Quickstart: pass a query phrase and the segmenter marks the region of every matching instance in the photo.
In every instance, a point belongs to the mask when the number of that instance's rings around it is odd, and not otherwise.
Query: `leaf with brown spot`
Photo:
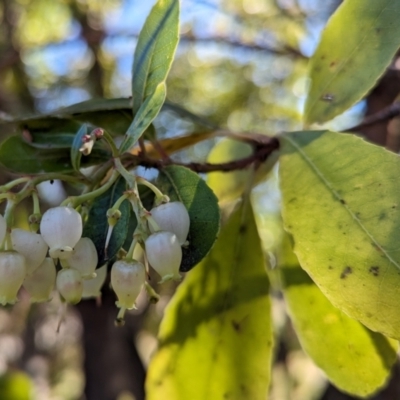
[[[332,305],[301,267],[291,248],[288,237],[285,237],[278,263],[283,283],[283,292],[290,317],[303,349],[327,375],[329,380],[340,389],[353,395],[365,397],[370,395],[383,386],[390,375],[392,366],[396,360],[396,351],[398,347],[398,342],[370,330]]]
[[[400,197],[400,157],[380,147],[371,144],[354,135],[323,131],[294,132],[281,137],[280,178],[283,200],[283,216],[285,227],[295,239],[295,252],[302,266],[332,303],[341,310],[373,330],[400,340],[399,290],[400,286],[400,213],[399,208],[393,208]],[[379,276],[370,270],[371,266],[379,266]],[[327,265],[335,266],[331,271]],[[296,202],[291,201],[296,196]]]
[[[310,62],[310,74],[311,84],[305,107],[304,120],[306,124],[325,122],[340,114],[357,102],[374,86],[377,80],[384,72],[390,63],[400,45],[400,2],[391,0],[349,0],[342,3],[330,19],[322,35],[320,43]]]

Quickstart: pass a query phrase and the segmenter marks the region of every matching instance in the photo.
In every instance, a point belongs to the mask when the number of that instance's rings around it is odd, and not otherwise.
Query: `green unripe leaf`
[[[184,272],[188,271],[204,258],[211,249],[218,235],[220,224],[220,213],[218,205],[218,200],[212,191],[203,180],[197,174],[186,168],[178,166],[168,166],[160,171],[157,181],[157,185],[164,194],[168,195],[171,201],[178,201],[184,204],[189,213],[190,221],[190,227],[188,237],[188,246],[182,248],[183,256],[180,271]]]

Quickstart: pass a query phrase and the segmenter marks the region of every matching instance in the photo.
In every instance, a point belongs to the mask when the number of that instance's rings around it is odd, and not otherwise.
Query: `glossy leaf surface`
[[[285,227],[292,235],[295,243],[294,250],[302,266],[334,305],[353,318],[357,319],[372,330],[380,332],[392,338],[400,339],[400,314],[398,301],[400,284],[400,246],[399,242],[400,222],[400,159],[397,155],[350,134],[342,134],[324,131],[290,133],[281,138],[280,176],[283,199],[283,216]]]
[[[218,200],[212,191],[202,179],[197,174],[186,168],[178,166],[169,166],[161,170],[157,181],[157,185],[163,193],[168,195],[172,201],[180,201],[185,205],[188,210],[190,218],[190,228],[188,237],[189,245],[183,248],[183,257],[180,269],[184,273],[192,268],[205,257],[213,245],[217,237],[220,224],[220,214],[218,204]]]
[[[322,35],[321,41],[310,62],[310,71],[311,85],[305,107],[305,114],[304,119],[307,124],[317,122],[321,123],[327,121],[340,114],[357,102],[373,87],[390,63],[400,45],[400,2],[391,0],[346,0],[331,17]]]
[[[134,55],[134,61],[132,75],[133,112],[136,114],[146,99],[154,93],[159,84],[165,82],[173,60],[175,52],[179,39],[178,33],[179,27],[179,0],[158,0],[152,9],[140,33]]]
[[[266,400],[270,376],[270,368],[273,341],[270,310],[269,285],[264,264],[264,257],[251,209],[240,207],[231,217],[212,251],[198,267],[189,273],[169,304],[160,329],[160,346],[150,365],[147,381],[147,399],[152,400],[163,398],[171,400],[238,399]]]
[[[166,88],[165,83],[161,83],[156,87],[155,91],[148,96],[137,112],[132,123],[128,129],[124,140],[119,149],[121,154],[131,149],[149,126],[159,112],[165,99],[166,93]]]

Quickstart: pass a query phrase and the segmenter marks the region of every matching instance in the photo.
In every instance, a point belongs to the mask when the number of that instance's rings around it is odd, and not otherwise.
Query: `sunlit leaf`
[[[292,234],[295,244],[294,250],[302,266],[334,305],[372,330],[380,332],[392,338],[400,339],[400,319],[399,306],[400,270],[399,234],[400,230],[400,157],[350,134],[342,134],[325,131],[291,132],[281,138],[282,152],[280,164],[280,174],[283,199],[283,217],[286,229]]]
[[[253,172],[249,168],[240,170],[227,173],[228,172],[212,172],[207,175],[207,183],[214,192],[220,201],[231,200],[241,195],[249,183],[249,180],[253,180]],[[246,143],[226,138],[222,140],[215,145],[209,154],[207,161],[214,164],[228,162],[244,158],[251,155],[253,151],[252,146]]]
[[[179,39],[178,33],[179,27],[179,0],[158,0],[152,9],[140,33],[135,51],[132,75],[133,112],[136,114],[146,99],[154,93],[159,84],[165,81],[171,66]]]
[[[108,229],[108,224],[106,214],[108,209],[112,207],[117,200],[121,197],[126,189],[126,181],[121,177],[112,187],[103,194],[95,199],[91,207],[88,218],[84,227],[82,236],[91,238],[96,247],[98,255],[98,267],[101,267],[106,262],[113,259],[125,242],[128,232],[130,213],[130,205],[126,199],[120,207],[121,217],[113,229],[107,250],[105,252],[105,246]]]
[[[178,289],[167,309],[160,330],[159,337],[160,341],[159,350],[153,358],[149,368],[146,387],[148,400],[168,399],[173,400],[238,399],[265,400],[268,390],[273,339],[270,313],[269,284],[264,264],[264,259],[253,215],[249,206],[241,206],[230,218],[215,246],[207,258],[195,269],[190,272]]]
[[[285,247],[279,259],[279,265],[284,287],[283,291],[290,316],[302,347],[335,385],[344,391],[359,396],[365,396],[370,395],[383,385],[389,376],[393,365],[396,360],[396,353],[398,346],[398,342],[370,330],[332,305],[299,264],[297,259],[291,250],[288,238],[285,239]]]
[[[170,166],[161,170],[157,181],[157,185],[163,193],[167,194],[172,201],[180,201],[185,205],[188,210],[190,218],[190,228],[188,237],[189,245],[183,248],[183,258],[180,270],[184,272],[189,270],[202,260],[210,250],[214,243],[217,237],[220,225],[220,215],[217,198],[212,191],[206,184],[197,174],[186,168],[178,166]]]
[[[155,88],[154,92],[149,95],[136,113],[132,123],[126,132],[125,139],[119,149],[121,154],[131,149],[158,114],[165,99],[166,93],[166,87],[164,81]]]
[[[27,374],[20,372],[15,371],[13,372],[7,372],[0,377],[0,398],[4,400],[32,400],[32,394],[33,386],[32,382]]]
[[[329,120],[347,109],[359,100],[371,89],[390,63],[400,45],[400,3],[392,0],[347,0],[342,3],[330,19],[322,35],[321,41],[310,63],[310,71],[311,85],[305,108],[304,120],[308,124],[315,122],[321,123]]]

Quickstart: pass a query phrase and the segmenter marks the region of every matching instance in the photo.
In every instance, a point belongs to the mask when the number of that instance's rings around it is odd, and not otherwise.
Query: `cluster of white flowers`
[[[190,220],[188,212],[185,206],[179,202],[168,202],[152,209],[148,218],[148,224],[147,228],[149,235],[144,242],[145,257],[150,265],[161,277],[161,283],[172,279],[177,280],[181,278],[179,272],[182,259],[182,247],[185,243],[189,232]],[[146,282],[146,270],[144,265],[139,261],[132,259],[124,259],[114,263],[111,270],[111,284],[118,298],[117,305],[120,309],[119,319],[121,320],[126,309],[131,309],[135,307],[135,302],[143,286]]]
[[[49,300],[55,287],[67,302],[75,304],[80,301],[82,297],[90,297],[98,294],[101,286],[105,279],[105,273],[96,276],[95,270],[98,262],[97,250],[90,238],[82,238],[82,219],[79,213],[72,208],[59,206],[50,209],[44,213],[40,225],[40,234],[20,229],[13,229],[10,236],[12,249],[0,253],[0,305],[12,304],[16,302],[19,289],[23,286],[30,295],[32,302],[43,302]],[[7,228],[5,219],[0,215],[0,244],[6,239]],[[62,267],[58,273],[55,268],[58,259]],[[87,279],[87,286],[82,282]]]
[[[107,265],[98,269],[98,254],[93,241],[87,237],[82,237],[83,227],[82,217],[73,207],[59,206],[47,210],[43,215],[40,222],[40,234],[21,229],[12,229],[8,235],[6,220],[0,214],[0,242],[6,250],[0,252],[0,304],[14,304],[17,300],[19,289],[23,286],[30,295],[32,303],[48,301],[55,289],[67,303],[76,304],[83,298],[99,296],[107,274]],[[153,208],[150,212],[143,208],[145,218],[139,222],[139,226],[133,238],[130,252],[124,258],[114,262],[111,269],[111,285],[118,299],[116,303],[120,310],[117,320],[122,321],[126,310],[134,308],[137,298],[144,285],[151,295],[157,296],[146,280],[150,266],[161,276],[161,283],[172,279],[177,281],[181,278],[179,271],[182,259],[182,246],[186,244],[190,223],[189,213],[181,202],[168,202]],[[133,250],[138,243],[144,250],[144,263],[133,258]]]

